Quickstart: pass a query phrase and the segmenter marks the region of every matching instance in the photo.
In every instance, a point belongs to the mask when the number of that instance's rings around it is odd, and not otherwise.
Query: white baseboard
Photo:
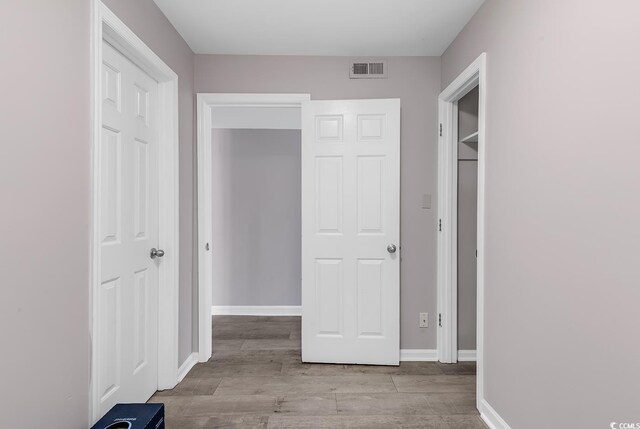
[[[486,400],[482,399],[480,406],[481,407],[480,411],[481,417],[486,424],[492,429],[511,429],[509,425],[502,418],[487,402]]]
[[[476,350],[458,350],[458,361],[476,361]]]
[[[438,361],[438,354],[436,349],[400,349],[400,361]],[[476,350],[458,350],[458,361],[476,361]]]
[[[301,306],[212,306],[212,315],[233,315],[256,316],[301,316],[302,312]]]
[[[178,373],[178,383],[182,381],[189,372],[198,362],[199,354],[195,352],[189,355],[183,364],[179,366]]]
[[[433,349],[400,349],[400,361],[437,361],[438,357],[437,350]]]

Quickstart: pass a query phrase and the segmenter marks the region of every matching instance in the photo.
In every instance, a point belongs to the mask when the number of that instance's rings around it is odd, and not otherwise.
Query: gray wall
[[[195,247],[197,242],[195,185],[195,109],[193,52],[152,0],[103,0],[103,2],[179,76],[179,115],[180,223],[180,270],[179,321],[179,364],[183,362],[191,352],[198,349],[197,332],[197,294],[197,260]]]
[[[440,91],[440,59],[436,57],[388,57],[389,80],[350,80],[348,76],[351,57],[263,56],[233,56],[195,55],[195,92],[214,92],[277,93],[282,92],[311,93],[312,99],[326,99],[401,98],[402,107],[401,142],[401,236],[402,254],[401,277],[401,348],[436,348],[436,229],[437,207],[427,210],[421,208],[422,194],[435,194],[437,187],[437,97]],[[419,312],[430,312],[430,328],[419,329]]]
[[[213,226],[212,230],[213,284],[213,305],[219,306],[274,305],[301,305],[301,130],[247,129],[213,129],[212,134],[213,178]]]
[[[458,252],[457,277],[457,316],[458,350],[476,350],[477,304],[477,260],[476,256],[477,236],[477,143],[459,143],[458,160],[457,239]],[[460,140],[478,130],[478,88],[475,88],[461,99],[458,104],[458,135]]]
[[[0,146],[0,273],[0,332],[2,379],[0,394],[1,427],[30,428],[58,427],[86,428],[88,423],[89,356],[90,342],[88,313],[89,309],[90,129],[90,47],[89,42],[90,2],[83,0],[46,1],[42,0],[27,0],[18,2],[0,2],[0,49],[2,60],[0,87],[0,122],[2,126],[2,140]]]
[[[487,400],[514,429],[561,428],[565,427],[602,428],[614,422],[638,422],[639,418],[638,397],[640,352],[638,306],[640,302],[640,190],[640,144],[637,137],[640,64],[638,51],[640,2],[628,0],[607,2],[576,0],[505,1],[488,0],[442,57],[442,87],[446,86],[483,51],[487,52],[488,84],[487,91],[486,204],[485,391]]]

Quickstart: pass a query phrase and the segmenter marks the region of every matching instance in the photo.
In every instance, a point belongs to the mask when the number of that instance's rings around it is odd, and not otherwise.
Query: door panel
[[[110,45],[103,42],[102,127],[98,181],[100,228],[100,287],[96,295],[98,300],[97,333],[100,339],[95,361],[98,366],[98,386],[101,414],[107,411],[117,402],[144,402],[157,390],[158,286],[158,259],[152,260],[149,255],[151,247],[158,247],[158,175],[157,83]]]
[[[303,103],[303,140],[303,239],[302,254],[303,312],[302,359],[307,362],[378,364],[398,365],[399,361],[399,164],[400,138],[400,102],[396,99],[384,100],[312,101]],[[398,248],[394,254],[386,250],[392,243]]]
[[[317,193],[316,208],[317,234],[342,234],[343,209],[342,204],[343,199],[342,158],[330,156],[316,158],[316,195]]]
[[[99,392],[101,401],[105,400],[116,390],[120,388],[119,353],[120,337],[121,331],[119,326],[120,316],[120,302],[121,286],[120,278],[115,278],[102,282],[99,292],[100,308],[99,306],[101,332],[100,337],[101,361],[101,365],[99,373],[100,381]]]
[[[315,284],[317,312],[318,316],[316,336],[343,336],[342,300],[343,290],[342,259],[316,259],[316,280]]]
[[[358,194],[357,192],[358,204],[357,210],[358,216],[358,232],[360,235],[365,234],[383,234],[383,228],[384,204],[383,200],[384,192],[383,168],[385,161],[385,157],[375,156],[360,156],[357,158],[358,184]]]

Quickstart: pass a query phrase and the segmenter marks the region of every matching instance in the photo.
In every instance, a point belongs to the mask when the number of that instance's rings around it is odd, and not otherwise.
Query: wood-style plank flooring
[[[156,393],[149,401],[165,403],[167,429],[235,428],[349,428],[384,429],[391,428],[486,429],[475,408],[475,363],[448,365],[430,362],[403,362],[399,367],[309,364],[302,363],[300,357],[300,317],[216,316],[213,322],[213,358],[208,362],[196,365],[176,388]]]

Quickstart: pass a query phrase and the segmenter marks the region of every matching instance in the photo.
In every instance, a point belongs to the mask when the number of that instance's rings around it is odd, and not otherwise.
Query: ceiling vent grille
[[[386,61],[374,61],[372,62],[352,62],[350,69],[350,79],[383,79],[387,78],[387,66]]]

